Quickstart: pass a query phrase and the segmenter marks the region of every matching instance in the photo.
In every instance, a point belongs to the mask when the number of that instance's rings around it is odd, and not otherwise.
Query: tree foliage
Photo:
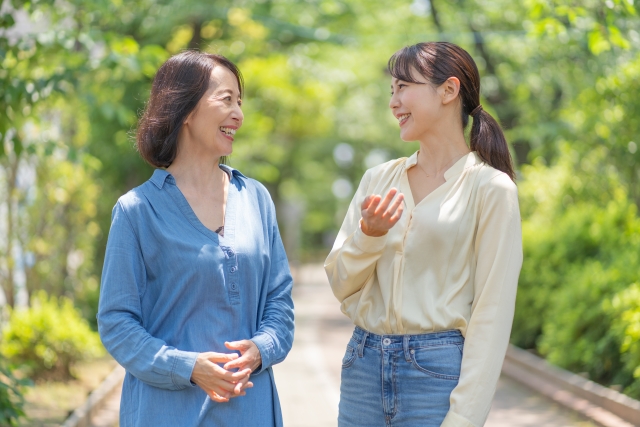
[[[266,184],[276,203],[289,256],[294,261],[323,259],[343,216],[346,205],[366,167],[413,152],[417,144],[401,142],[388,106],[389,76],[384,72],[388,57],[402,46],[422,41],[445,40],[460,44],[475,57],[482,79],[482,103],[503,125],[520,170],[525,255],[513,339],[521,346],[538,349],[553,361],[606,383],[617,382],[636,394],[637,328],[632,325],[639,309],[633,300],[640,278],[632,267],[640,245],[636,232],[640,202],[639,131],[640,50],[638,7],[632,0],[527,0],[521,3],[503,0],[403,0],[390,7],[362,0],[226,0],[210,3],[192,0],[143,0],[127,3],[117,0],[5,1],[0,18],[0,237],[0,282],[10,306],[22,292],[43,289],[52,294],[72,297],[90,320],[95,313],[99,277],[112,208],[118,196],[147,179],[152,172],[134,151],[132,137],[157,67],[172,54],[188,48],[221,53],[236,62],[246,77],[245,124],[238,132],[230,164]],[[18,32],[16,21],[26,23],[27,31]]]

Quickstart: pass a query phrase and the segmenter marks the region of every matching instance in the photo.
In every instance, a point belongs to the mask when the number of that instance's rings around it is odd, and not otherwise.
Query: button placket
[[[230,301],[232,305],[236,305],[240,304],[240,296],[237,271],[238,271],[237,259],[237,255],[233,249],[229,247],[222,247],[226,259],[225,262],[225,269],[229,272],[224,276],[227,276],[227,280],[229,292]]]

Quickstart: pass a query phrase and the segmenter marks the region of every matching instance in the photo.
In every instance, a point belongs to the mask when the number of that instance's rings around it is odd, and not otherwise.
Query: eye
[[[238,99],[238,106],[239,106],[241,107],[243,103],[242,99]]]
[[[228,96],[222,99],[226,100],[224,101],[231,101],[231,96]]]
[[[407,87],[407,85],[405,84],[398,84],[398,88]]]

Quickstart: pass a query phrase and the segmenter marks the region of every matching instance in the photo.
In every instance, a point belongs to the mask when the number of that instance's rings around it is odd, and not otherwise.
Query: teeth
[[[408,118],[411,115],[409,114],[406,114],[402,115],[398,117],[398,121],[401,122]]]
[[[236,131],[236,129],[229,128],[225,127],[220,127],[220,130],[224,133],[231,136],[235,135]]]

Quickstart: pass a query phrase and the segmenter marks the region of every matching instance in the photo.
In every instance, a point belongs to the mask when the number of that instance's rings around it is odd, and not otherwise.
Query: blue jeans
[[[338,423],[339,427],[418,426],[423,427],[440,426],[449,409],[451,392],[457,384],[459,379],[464,339],[458,330],[454,330],[416,335],[375,335],[356,326],[342,362],[341,389]]]

